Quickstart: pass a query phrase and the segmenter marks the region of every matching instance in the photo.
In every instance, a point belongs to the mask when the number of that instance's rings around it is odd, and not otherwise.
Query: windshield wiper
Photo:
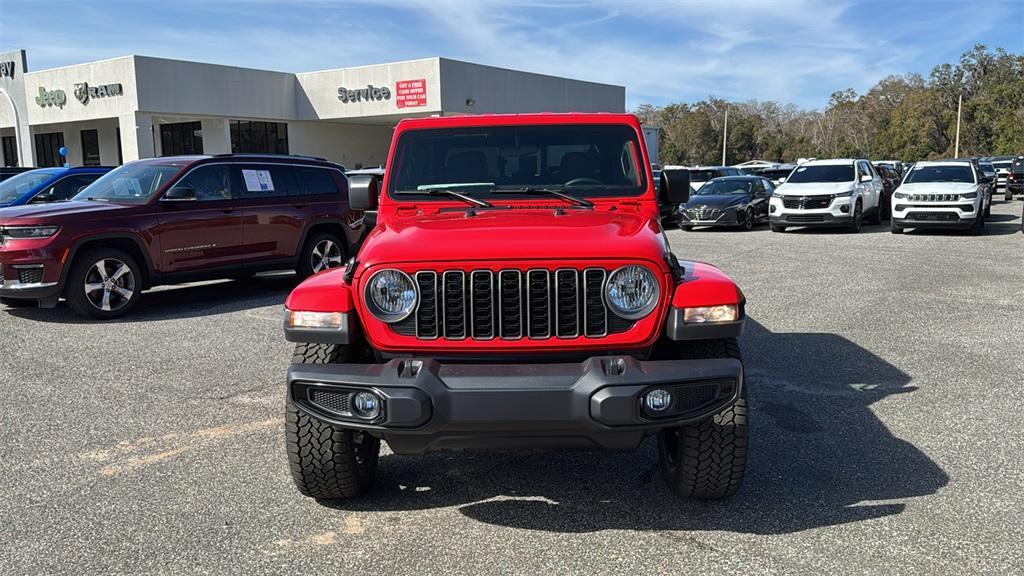
[[[578,206],[589,208],[593,208],[594,204],[588,200],[574,196],[564,192],[561,188],[547,187],[497,187],[491,191],[495,194],[513,194],[536,195],[548,195],[563,199]]]
[[[470,196],[450,189],[440,188],[430,188],[432,189],[396,192],[396,194],[405,195],[423,194],[428,195],[446,195],[456,198],[473,205],[480,207],[492,208],[494,206],[481,199],[475,198]]]

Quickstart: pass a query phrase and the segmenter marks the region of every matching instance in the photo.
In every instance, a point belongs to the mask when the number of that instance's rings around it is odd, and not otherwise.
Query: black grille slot
[[[443,325],[445,338],[454,339],[462,339],[466,337],[466,311],[465,274],[461,271],[447,271],[442,275],[443,289],[443,294],[442,298],[444,319]]]
[[[831,204],[832,198],[829,194],[822,196],[798,197],[783,197],[783,204],[786,209],[821,209],[828,208]]]
[[[438,312],[436,286],[437,282],[437,276],[435,272],[429,271],[425,271],[415,274],[420,296],[419,306],[415,315],[415,327],[418,337],[426,339],[438,338]]]
[[[521,281],[522,273],[516,270],[504,270],[499,273],[499,319],[501,338],[514,339],[523,337],[522,316],[522,304]]]
[[[485,270],[479,270],[471,273],[470,277],[471,281],[472,331],[472,337],[480,339],[489,339],[495,336],[494,322],[494,304],[493,273]]]
[[[609,313],[604,302],[603,293],[608,271],[599,267],[582,270],[562,268],[557,270],[537,269],[528,270],[420,271],[413,275],[421,297],[416,312],[409,318],[390,326],[395,333],[425,340],[439,338],[457,340],[469,338],[484,340],[495,338],[510,339],[530,338],[541,339],[553,337],[567,339],[583,336],[597,338],[630,330],[635,323]]]
[[[687,410],[698,408],[715,399],[718,393],[718,386],[713,384],[708,385],[704,385],[680,388],[675,393],[680,408]]]
[[[308,394],[309,401],[320,408],[343,415],[351,415],[350,408],[350,393],[327,390],[312,389],[310,388]]]
[[[21,284],[32,284],[41,283],[43,279],[43,269],[40,267],[36,268],[18,269],[18,279]]]
[[[580,303],[578,274],[576,270],[561,269],[556,272],[555,292],[556,296],[556,308],[555,312],[556,322],[556,335],[561,338],[573,338],[579,335],[579,307]]]
[[[825,222],[825,217],[821,214],[793,214],[786,216],[788,222],[800,223],[819,222]]]
[[[585,321],[584,334],[589,337],[605,335],[608,331],[608,314],[603,299],[603,287],[606,275],[606,271],[602,269],[586,269],[584,273],[584,313]]]
[[[530,270],[527,275],[527,294],[528,308],[527,312],[528,326],[528,335],[532,338],[546,338],[551,336],[550,317],[551,313],[550,300],[550,272],[546,270]]]

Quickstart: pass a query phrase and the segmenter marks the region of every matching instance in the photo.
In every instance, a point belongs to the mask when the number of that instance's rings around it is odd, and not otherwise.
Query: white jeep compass
[[[984,192],[985,178],[974,166],[971,161],[952,161],[917,162],[893,194],[891,226],[892,233],[899,234],[906,228],[940,227],[969,229],[976,234],[984,225],[984,219],[990,207],[990,195]]]
[[[791,226],[844,226],[855,232],[859,231],[865,219],[874,224],[880,224],[879,203],[883,189],[882,180],[868,161],[863,159],[836,159],[832,160],[812,160],[797,167],[774,193],[769,207],[771,230],[779,233]]]

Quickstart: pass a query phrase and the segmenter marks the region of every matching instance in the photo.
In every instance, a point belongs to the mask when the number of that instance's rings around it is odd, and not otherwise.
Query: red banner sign
[[[398,108],[406,108],[427,106],[426,82],[425,78],[424,79],[396,81],[396,103]]]

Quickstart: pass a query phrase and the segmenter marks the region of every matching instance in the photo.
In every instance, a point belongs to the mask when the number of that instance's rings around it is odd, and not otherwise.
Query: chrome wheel
[[[313,272],[316,273],[331,268],[342,265],[342,254],[340,246],[330,239],[323,239],[316,243],[313,247],[310,257],[310,265]]]
[[[89,269],[85,277],[84,289],[87,300],[97,309],[107,312],[117,311],[128,305],[136,289],[136,281],[133,272],[128,264],[115,258],[106,258],[94,263]]]

